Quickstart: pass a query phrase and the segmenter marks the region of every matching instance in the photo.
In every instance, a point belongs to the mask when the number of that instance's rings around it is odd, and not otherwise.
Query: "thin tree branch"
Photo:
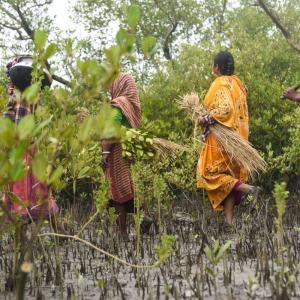
[[[5,14],[6,15],[19,24],[20,24],[20,22],[15,15],[11,13],[8,9],[4,8],[4,7],[2,4],[0,7],[0,11],[1,9]]]
[[[285,28],[277,16],[267,7],[266,3],[262,0],[258,0],[258,3],[259,5],[270,18],[272,21],[276,26],[282,33],[286,39],[289,45],[295,50],[299,53],[300,53],[300,45],[296,43],[295,42],[293,38],[291,33],[289,32],[287,28]]]
[[[69,87],[73,87],[72,86],[71,82],[61,77],[54,74],[52,76],[53,80],[54,80],[60,83]]]
[[[165,58],[168,60],[172,60],[172,57],[170,49],[171,39],[172,35],[176,30],[179,23],[178,21],[175,21],[172,26],[165,38],[163,46],[163,50]]]
[[[29,37],[34,41],[34,31],[30,26],[24,15],[21,10],[19,6],[17,5],[13,5],[13,7],[17,13],[21,20],[21,23],[23,28]]]
[[[0,26],[4,27],[8,29],[15,30],[15,31],[20,30],[20,27],[15,26],[9,23],[0,23]]]
[[[224,16],[227,6],[227,2],[228,2],[227,0],[223,0],[222,7],[222,9],[219,16],[219,33],[220,35],[223,31],[224,23],[225,16]]]
[[[5,8],[1,4],[0,8],[9,18],[16,22],[19,26],[15,26],[11,24],[0,23],[0,26],[2,26],[8,29],[16,31],[19,37],[17,38],[20,40],[26,40],[28,39],[22,35],[21,29],[23,29],[27,35],[29,40],[30,38],[33,42],[34,40],[34,35],[35,29],[31,28],[30,23],[26,18],[25,14],[22,11],[19,5],[20,4],[10,4],[13,9],[17,14],[19,18],[19,19]],[[71,82],[61,77],[54,74],[52,76],[53,80],[54,80],[65,85],[69,87],[71,87]],[[52,0],[45,0],[44,2],[40,3],[37,6],[41,7],[42,6],[52,3]]]

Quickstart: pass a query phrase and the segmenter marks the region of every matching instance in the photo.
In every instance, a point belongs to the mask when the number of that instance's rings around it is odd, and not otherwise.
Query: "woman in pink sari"
[[[58,212],[58,208],[54,199],[48,187],[43,183],[39,182],[33,174],[31,166],[31,161],[32,157],[37,150],[33,145],[32,148],[25,153],[23,157],[26,166],[28,166],[28,171],[24,178],[12,183],[9,188],[9,192],[4,195],[4,201],[7,205],[8,210],[22,216],[23,219],[29,219],[48,218],[50,214],[54,214]],[[17,99],[16,90],[22,93],[31,83],[31,71],[29,66],[24,67],[21,60],[25,58],[23,56],[15,59],[7,65],[7,74],[11,81],[8,88],[9,101],[7,105],[7,110],[3,113],[4,117],[9,118],[17,125],[22,118],[31,113],[32,107],[23,99]],[[14,195],[23,202],[23,206],[16,203],[18,202],[12,200]],[[50,80],[48,79],[45,85],[49,85]],[[24,56],[28,59],[30,59],[30,56]]]

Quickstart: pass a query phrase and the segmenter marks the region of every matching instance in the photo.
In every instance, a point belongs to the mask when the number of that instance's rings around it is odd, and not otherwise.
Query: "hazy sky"
[[[76,2],[76,0],[54,0],[50,7],[49,11],[50,15],[55,16],[55,24],[62,29],[65,27],[67,29],[74,29],[79,26],[75,24],[74,23],[69,16],[69,9],[70,5]]]
[[[79,23],[75,23],[70,17],[70,10],[72,6],[76,4],[77,0],[54,0],[52,4],[50,5],[49,12],[52,17],[56,17],[54,19],[55,25],[63,31],[70,29],[76,31],[75,34],[77,38],[88,38],[93,40],[93,34],[97,34],[96,32],[88,34],[84,29],[83,25]],[[110,25],[109,35],[114,38],[119,28],[118,23],[112,21]]]

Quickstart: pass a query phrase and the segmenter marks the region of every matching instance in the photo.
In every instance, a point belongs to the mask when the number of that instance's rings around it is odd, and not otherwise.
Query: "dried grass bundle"
[[[215,135],[216,138],[220,146],[232,161],[235,161],[239,166],[244,168],[247,172],[250,177],[265,171],[267,166],[265,161],[259,154],[257,150],[246,140],[241,137],[238,133],[231,129],[226,127],[219,123],[215,123],[214,125],[210,125],[211,134]],[[208,114],[207,110],[200,103],[198,95],[196,93],[192,93],[183,97],[180,103],[181,107],[191,114],[194,121],[198,125],[200,119],[204,116]]]
[[[177,152],[187,151],[188,150],[187,148],[183,146],[165,139],[159,138],[153,138],[153,142],[152,146],[153,150],[159,153],[166,155],[171,155]]]

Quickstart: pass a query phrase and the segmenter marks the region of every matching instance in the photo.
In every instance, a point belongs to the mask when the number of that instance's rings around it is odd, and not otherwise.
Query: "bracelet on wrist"
[[[103,151],[102,154],[110,154],[112,152],[108,151]]]

